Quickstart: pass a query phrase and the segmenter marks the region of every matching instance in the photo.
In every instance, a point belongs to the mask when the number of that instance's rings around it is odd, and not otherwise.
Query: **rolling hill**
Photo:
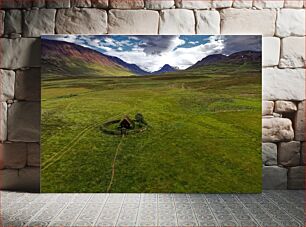
[[[43,40],[42,45],[42,53],[41,51],[43,75],[47,76],[52,74],[52,76],[57,75],[63,75],[72,77],[85,75],[88,76],[122,76],[141,75],[148,74],[148,72],[144,71],[134,64],[129,64],[118,58],[106,55],[94,50],[74,44],[62,41],[47,40]]]

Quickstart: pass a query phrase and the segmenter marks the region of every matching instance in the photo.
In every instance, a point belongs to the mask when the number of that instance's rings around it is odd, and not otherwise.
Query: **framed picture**
[[[41,37],[42,53],[42,134],[41,139],[42,149],[41,192],[112,192],[201,193],[260,192],[262,188],[261,135],[261,69],[262,65],[261,44],[262,36],[226,36],[192,35],[170,36],[155,35],[151,36],[119,35],[57,35]]]

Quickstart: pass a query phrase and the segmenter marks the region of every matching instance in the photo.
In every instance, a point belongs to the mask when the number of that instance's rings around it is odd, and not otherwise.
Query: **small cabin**
[[[119,127],[121,128],[128,129],[134,129],[135,125],[134,126],[134,121],[127,116],[124,116],[119,123]]]

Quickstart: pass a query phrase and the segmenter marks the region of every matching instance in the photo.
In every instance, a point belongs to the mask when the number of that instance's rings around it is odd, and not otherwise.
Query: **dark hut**
[[[129,118],[130,117],[126,115],[126,116],[123,117],[119,123],[119,127],[121,128],[128,129],[134,129],[135,125],[133,120]]]

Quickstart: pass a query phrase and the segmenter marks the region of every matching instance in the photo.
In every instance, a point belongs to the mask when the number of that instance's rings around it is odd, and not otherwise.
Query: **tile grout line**
[[[99,219],[103,212],[103,210],[106,204],[108,199],[109,199],[110,195],[109,192],[107,195],[106,193],[106,198],[100,211],[99,214],[98,214],[96,219],[93,225],[93,226],[97,226],[97,223]]]
[[[171,194],[171,195],[173,202],[175,211],[176,221],[176,226],[180,226],[179,225],[178,222],[179,224],[177,213],[177,209],[175,200],[173,194]]]
[[[120,207],[117,218],[116,219],[115,225],[113,226],[117,226],[121,213],[123,206],[126,196],[126,193],[124,193]]]
[[[141,194],[139,197],[138,207],[135,221],[135,227],[137,225],[138,217],[141,203]]]
[[[205,195],[206,194],[202,194],[202,196],[206,202],[210,211],[212,214],[216,222],[217,226],[220,226],[219,218],[218,220],[217,218],[210,205],[210,204],[207,199]]]
[[[87,208],[88,201],[90,201],[90,200],[93,196],[93,194],[91,194],[89,198],[86,200],[84,205],[82,209],[80,209],[80,210],[77,214],[73,221],[72,222],[71,226],[72,225],[73,227],[73,225],[77,220],[81,214],[84,210],[86,208]]]
[[[194,209],[191,202],[190,198],[190,194],[186,194],[187,198],[188,198],[189,204],[191,208],[194,218],[197,224],[197,226],[199,226],[199,222],[197,216],[194,211]]]

